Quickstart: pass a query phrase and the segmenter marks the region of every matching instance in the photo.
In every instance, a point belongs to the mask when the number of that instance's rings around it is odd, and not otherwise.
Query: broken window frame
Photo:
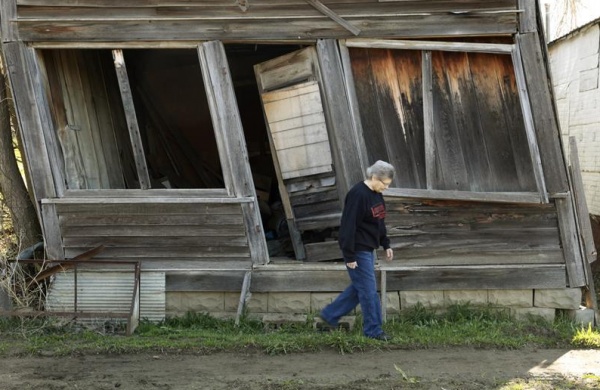
[[[354,120],[359,121],[360,116],[358,106],[358,102],[354,88],[350,56],[348,48],[359,48],[409,50],[420,50],[423,54],[422,70],[423,78],[423,107],[425,140],[427,189],[399,188],[391,188],[385,191],[386,196],[409,198],[473,201],[519,203],[548,203],[549,199],[546,187],[527,88],[523,64],[517,44],[502,44],[447,42],[392,40],[360,39],[348,39],[339,41],[343,61],[347,92],[350,97]],[[431,181],[435,167],[435,163],[437,156],[434,136],[431,55],[431,51],[473,52],[478,53],[510,55],[513,64],[521,109],[523,116],[537,192],[484,192],[449,190],[435,190]]]

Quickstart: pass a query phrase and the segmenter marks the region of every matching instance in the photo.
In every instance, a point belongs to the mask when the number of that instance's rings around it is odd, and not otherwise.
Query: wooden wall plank
[[[400,270],[387,271],[387,291],[474,289],[520,289],[543,288],[566,288],[565,270],[563,264],[554,266],[502,267],[495,266],[487,267],[406,267]],[[251,292],[340,292],[350,283],[346,271],[331,267],[330,270],[296,270],[284,271],[264,269],[253,270]],[[168,284],[173,291],[239,291],[243,276],[241,272],[233,273],[223,273],[215,272],[205,276],[198,275],[190,276],[174,276]]]
[[[244,277],[246,271],[233,271],[229,272],[209,271],[204,272],[192,272],[184,274],[178,273],[166,273],[165,292],[203,291],[228,292],[240,292]]]
[[[129,132],[133,153],[135,163],[137,171],[139,184],[141,189],[147,189],[151,187],[150,179],[139,128],[131,89],[128,76],[125,62],[122,50],[113,50],[113,56],[115,64],[115,68],[119,84],[124,110]]]
[[[423,267],[419,269],[407,269],[399,271],[387,271],[387,291],[402,290],[429,290],[433,288],[439,290],[484,289],[542,289],[565,288],[567,283],[564,266],[558,264],[554,266],[539,266],[517,267],[510,266],[502,267],[497,266],[468,268],[464,267]]]
[[[568,191],[567,174],[563,154],[558,123],[555,112],[548,77],[539,38],[537,33],[517,34],[517,41],[522,60],[537,138],[547,189],[551,194],[564,192]]]
[[[183,247],[179,246],[169,247],[158,247],[156,246],[141,248],[118,247],[106,248],[94,258],[98,260],[109,260],[120,259],[150,261],[153,259],[180,259],[184,258],[197,259],[203,259],[207,258],[212,259],[229,258],[233,257],[238,258],[246,258],[250,261],[249,251],[247,247],[229,247],[222,245],[218,246],[189,246]],[[67,247],[65,250],[65,257],[71,258],[90,248]]]
[[[191,219],[201,215],[241,214],[241,205],[236,203],[227,204],[194,202],[186,203],[155,203],[148,199],[145,203],[138,203],[130,204],[125,202],[108,204],[92,200],[86,203],[56,203],[59,214],[68,213],[90,213],[98,215],[116,214],[131,215],[145,215],[152,214],[156,215],[167,214],[173,214],[190,215]]]
[[[213,226],[196,225],[170,226],[161,225],[153,226],[78,226],[75,227],[67,226],[62,226],[62,234],[66,237],[102,237],[125,236],[142,236],[153,237],[151,236],[176,237],[207,236],[215,237],[224,236],[241,236],[245,235],[245,230],[243,226],[231,224],[233,225],[221,225],[218,230]]]
[[[158,19],[149,24],[147,19],[117,21],[108,19],[98,20],[71,21],[19,20],[18,25],[20,38],[26,41],[99,41],[164,40],[167,36],[172,40],[243,40],[248,39],[261,40],[286,39],[290,40],[324,38],[350,38],[354,35],[330,19],[286,19],[279,17],[268,21],[243,18],[227,21],[227,28],[223,29],[223,20],[199,20]],[[409,38],[437,37],[446,35],[455,36],[490,36],[515,34],[516,30],[515,15],[478,13],[470,15],[464,14],[450,16],[439,14],[374,18],[370,17],[359,17],[351,19],[353,24],[368,26],[362,30],[361,37],[370,38],[388,37]]]
[[[229,170],[223,169],[223,175],[228,174],[232,176],[226,181],[230,186],[233,195],[239,198],[244,197],[251,197],[254,201],[242,204],[242,210],[253,263],[263,264],[268,262],[269,258],[264,232],[248,157],[244,134],[226,54],[222,43],[217,41],[200,44],[198,49],[207,95],[210,102],[211,114],[219,148],[219,155],[228,160]]]
[[[435,128],[433,104],[433,73],[431,51],[422,51],[422,80],[423,118],[423,123],[425,159],[425,164],[426,190],[432,190],[436,189],[436,184],[439,181],[436,163],[438,153],[435,140]]]
[[[223,8],[224,0],[169,0],[167,5],[164,1],[156,0],[127,0],[116,2],[107,2],[107,0],[17,0],[18,6],[45,6],[74,7],[79,6],[112,8],[117,2],[119,6],[139,8],[174,7],[197,7],[212,8],[216,7]],[[451,0],[400,0],[407,11],[417,12],[428,11],[447,11],[452,9],[456,2]],[[464,8],[473,10],[490,8],[490,10],[516,10],[515,0],[491,0],[487,1],[477,0],[460,0]],[[272,7],[278,5],[302,5],[307,8],[305,0],[253,0],[252,7]],[[332,7],[339,4],[362,4],[370,6],[387,1],[399,1],[397,0],[322,0],[322,3]],[[226,8],[237,9],[239,13],[243,13],[236,5],[226,2]]]

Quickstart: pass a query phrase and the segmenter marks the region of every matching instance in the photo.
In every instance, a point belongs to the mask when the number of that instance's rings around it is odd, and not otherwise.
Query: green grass
[[[125,337],[122,327],[93,329],[70,323],[66,325],[55,319],[18,320],[14,318],[0,320],[0,355],[47,355],[58,356],[84,354],[155,352],[184,353],[207,353],[219,351],[260,351],[270,354],[285,354],[333,349],[341,354],[381,348],[411,349],[459,346],[487,348],[516,349],[526,347],[600,347],[600,334],[595,328],[582,329],[565,318],[558,317],[553,324],[540,320],[516,321],[505,312],[490,308],[477,308],[466,305],[457,305],[449,308],[442,315],[418,306],[388,320],[384,330],[394,337],[393,341],[385,344],[363,337],[359,324],[351,332],[337,331],[326,333],[316,332],[312,326],[312,317],[304,325],[284,326],[275,330],[265,328],[261,322],[244,318],[237,327],[233,320],[219,320],[208,315],[191,313],[179,318],[171,318],[157,324],[142,322],[133,336]]]

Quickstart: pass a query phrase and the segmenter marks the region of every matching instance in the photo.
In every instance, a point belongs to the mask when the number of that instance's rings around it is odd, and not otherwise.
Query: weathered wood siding
[[[42,52],[48,83],[48,89],[54,121],[54,126],[64,161],[66,185],[68,189],[113,189],[126,188],[124,176],[128,177],[128,183],[135,185],[135,173],[123,171],[121,158],[130,161],[131,149],[122,107],[117,91],[118,86],[112,62],[107,54],[99,51],[65,50],[51,50]]]
[[[55,205],[66,259],[71,258],[91,248],[101,245],[107,247],[95,259],[120,260],[143,260],[143,269],[202,268],[205,263],[240,261],[251,264],[250,251],[240,203],[193,203],[153,202],[149,199],[140,202],[114,201],[105,204],[91,197],[88,202],[80,203],[59,202]]]
[[[386,222],[392,247],[397,248],[396,257],[401,260],[403,265],[499,265],[564,263],[558,227],[557,212],[553,204],[534,206],[528,205],[494,204],[473,202],[429,201],[420,201],[386,197],[387,213]]]
[[[354,36],[351,32],[303,0],[272,0],[250,1],[248,10],[244,11],[233,1],[218,0],[166,1],[123,0],[118,2],[109,0],[8,0],[16,2],[17,29],[20,39],[28,41],[134,41],[220,39],[294,39],[334,38]],[[488,1],[464,0],[459,3],[446,0],[424,0],[380,2],[376,0],[323,0],[322,3],[348,23],[360,30],[360,37],[403,37],[416,36],[427,37],[447,35],[494,35],[515,33],[517,25],[517,6],[515,0],[500,0]]]
[[[427,188],[439,190],[452,190],[482,192],[516,192],[537,191],[511,57],[509,55],[431,51],[431,69],[423,67],[422,51],[350,48],[350,54],[362,122],[369,124],[365,128],[365,142],[370,160],[384,159],[401,168],[392,186],[400,188]],[[435,165],[431,170],[426,167],[425,148],[424,99],[428,99],[428,106],[431,111],[433,139],[436,146]],[[423,77],[432,77],[431,97],[423,97]]]

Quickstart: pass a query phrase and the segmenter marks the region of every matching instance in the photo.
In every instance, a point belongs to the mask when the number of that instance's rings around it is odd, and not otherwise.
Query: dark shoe
[[[320,332],[330,332],[335,330],[339,327],[331,324],[322,317],[320,317],[322,321],[317,321],[315,324],[316,329]]]
[[[372,337],[371,338],[373,339],[386,342],[389,341],[390,341],[394,338],[393,337],[385,333],[382,333],[376,336]]]

